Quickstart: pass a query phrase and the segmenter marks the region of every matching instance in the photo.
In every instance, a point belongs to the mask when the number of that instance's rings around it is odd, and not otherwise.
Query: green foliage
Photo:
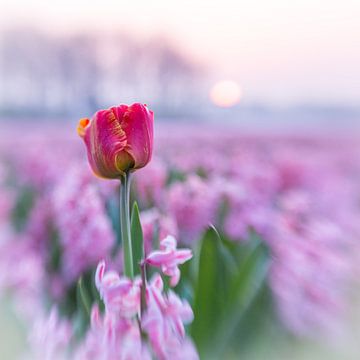
[[[82,276],[77,282],[76,289],[76,311],[74,317],[74,331],[77,338],[82,338],[86,332],[89,326],[90,322],[90,318],[92,303],[91,295],[88,291],[86,284],[85,284]]]
[[[83,279],[81,276],[77,284],[77,302],[79,306],[79,309],[83,309],[81,310],[89,317],[90,317],[91,311],[92,302],[91,295],[88,291],[88,290],[84,284]]]
[[[168,186],[175,182],[184,182],[186,179],[186,174],[183,172],[175,168],[171,168],[168,174],[168,177],[166,182],[166,186]]]
[[[210,228],[203,237],[201,248],[199,263],[199,269],[197,282],[195,290],[194,309],[195,319],[192,326],[192,335],[199,349],[204,351],[209,341],[213,337],[214,329],[214,324],[219,324],[226,301],[226,296],[229,291],[228,282],[229,278],[228,273],[229,273],[228,264],[224,259],[226,255],[224,253],[226,250],[222,244],[215,228]]]
[[[215,228],[211,227],[204,235],[200,245],[197,278],[194,284],[194,310],[195,318],[191,328],[191,334],[202,357],[207,358],[218,358],[226,353],[232,345],[235,332],[249,309],[263,289],[269,265],[269,256],[263,243],[256,236],[252,236],[246,244],[240,244],[221,239]]]
[[[91,310],[95,303],[98,305],[100,312],[104,312],[104,305],[100,298],[100,296],[95,284],[95,269],[90,269],[81,276],[78,281],[68,288],[66,294],[57,305],[61,315],[65,317],[74,319],[74,332],[77,339],[82,338],[86,332],[90,324],[90,320]],[[52,301],[50,299],[49,308],[50,309]]]
[[[143,234],[140,219],[138,204],[135,201],[132,208],[131,219],[131,234],[132,244],[133,266],[134,276],[140,275],[140,263],[144,257],[144,251]]]
[[[75,332],[78,338],[81,338],[86,332],[90,324],[90,320],[91,312],[93,305],[96,304],[99,306],[100,311],[104,311],[104,306],[101,300],[98,292],[96,288],[94,279],[95,277],[95,271],[93,270],[85,273],[79,279],[76,285],[74,311],[73,315],[75,320]]]
[[[49,243],[50,241],[48,252],[49,250],[49,261],[47,265],[47,267],[48,271],[55,272],[60,271],[62,255],[62,251],[59,239],[59,235],[57,230],[52,226],[51,226],[49,232],[50,234],[49,239]]]
[[[35,194],[33,189],[26,187],[21,189],[16,201],[15,205],[12,211],[11,218],[15,228],[19,232],[23,230],[27,222],[29,215],[34,203],[35,198]]]
[[[195,174],[204,179],[207,179],[208,178],[208,174],[206,168],[204,168],[200,166],[196,169]]]

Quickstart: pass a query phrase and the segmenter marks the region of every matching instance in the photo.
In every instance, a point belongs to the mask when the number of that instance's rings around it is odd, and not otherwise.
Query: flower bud
[[[85,118],[80,120],[77,130],[79,135],[83,138],[87,149],[88,160],[94,173],[100,177],[112,179],[119,178],[126,172],[142,168],[148,164],[151,159],[153,147],[153,113],[144,105],[136,103],[130,106],[122,105],[105,110],[101,110],[96,113],[91,120]]]

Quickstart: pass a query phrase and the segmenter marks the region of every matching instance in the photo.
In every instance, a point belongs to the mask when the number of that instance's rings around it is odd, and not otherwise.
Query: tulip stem
[[[131,240],[130,221],[130,208],[129,204],[130,190],[131,177],[129,172],[127,172],[121,177],[120,204],[120,218],[121,232],[123,251],[123,262],[124,274],[132,280],[134,276],[133,267],[132,244]]]

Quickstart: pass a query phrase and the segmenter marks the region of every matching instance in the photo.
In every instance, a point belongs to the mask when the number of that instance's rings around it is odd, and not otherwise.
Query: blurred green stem
[[[141,278],[142,282],[141,291],[141,314],[144,314],[146,310],[146,270],[146,265],[145,261],[142,261],[140,266],[141,268]]]
[[[120,201],[120,218],[121,232],[123,251],[123,260],[124,274],[131,279],[134,277],[133,268],[133,263],[132,248],[130,226],[130,210],[129,203],[130,191],[131,175],[127,171],[121,178]]]

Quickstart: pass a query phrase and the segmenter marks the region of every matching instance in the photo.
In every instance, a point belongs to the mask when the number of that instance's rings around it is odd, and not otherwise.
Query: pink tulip
[[[91,120],[85,118],[80,120],[77,130],[79,135],[83,138],[87,149],[88,160],[94,173],[100,177],[112,179],[118,178],[127,171],[141,168],[148,164],[152,156],[153,144],[153,113],[144,105],[136,103],[130,106],[122,105],[105,110],[101,110],[96,113]]]
[[[161,267],[163,273],[171,277],[170,282],[170,286],[176,286],[180,278],[180,271],[178,265],[182,264],[192,258],[192,253],[190,249],[185,249],[177,250],[176,239],[172,236],[168,236],[160,242],[160,250],[150,253],[146,260],[147,263],[153,266]]]

